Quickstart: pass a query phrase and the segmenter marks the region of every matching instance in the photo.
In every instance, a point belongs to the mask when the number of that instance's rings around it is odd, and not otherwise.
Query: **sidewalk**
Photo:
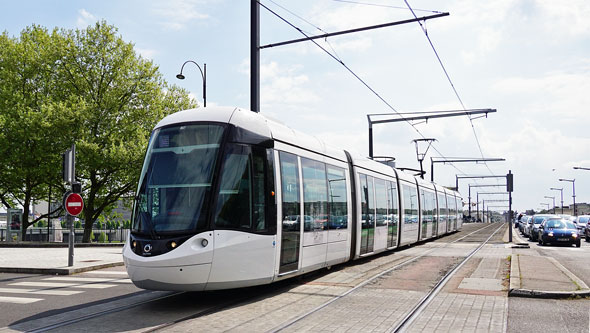
[[[103,268],[123,265],[122,248],[122,244],[118,246],[80,247],[74,247],[74,266],[68,267],[68,247],[0,247],[0,272],[6,273],[51,274],[66,275]]]
[[[590,296],[590,289],[585,283],[552,257],[541,256],[535,249],[523,245],[530,243],[522,238],[518,229],[513,229],[513,242],[514,244],[511,258],[510,283],[509,296],[518,297],[553,298],[552,299]]]

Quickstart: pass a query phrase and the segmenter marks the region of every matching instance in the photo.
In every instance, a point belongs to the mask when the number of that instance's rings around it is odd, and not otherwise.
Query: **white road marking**
[[[12,297],[10,297],[0,296],[0,303],[4,303],[23,304],[27,304],[41,301],[44,299],[32,298]]]
[[[85,292],[83,291],[59,290],[45,290],[33,289],[11,288],[0,288],[0,293],[8,293],[8,294],[12,293],[25,294],[46,295],[63,296],[68,296],[81,293]]]
[[[106,275],[121,275],[128,276],[127,272],[123,271],[103,271],[97,270],[99,271],[90,271],[82,273],[85,275],[87,274]]]
[[[81,277],[59,276],[55,277],[43,279],[45,281],[56,281],[79,282],[100,282],[121,283],[131,283],[130,279],[105,278]]]
[[[113,287],[117,286],[113,284],[84,284],[68,283],[46,282],[19,282],[11,284],[8,285],[15,286],[38,287],[66,288],[70,287],[73,288],[101,289]]]

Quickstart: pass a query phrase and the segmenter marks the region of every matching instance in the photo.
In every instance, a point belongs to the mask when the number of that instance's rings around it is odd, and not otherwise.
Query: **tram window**
[[[360,193],[361,199],[361,220],[362,228],[365,229],[368,223],[371,219],[369,216],[369,198],[367,180],[367,175],[359,174],[360,181],[361,195]]]
[[[388,205],[390,218],[388,219],[395,224],[399,223],[398,222],[398,195],[397,186],[396,182],[392,182],[388,181],[388,192],[389,196],[388,197],[389,203]]]
[[[236,144],[228,146],[223,167],[217,204],[215,224],[216,228],[231,228],[247,230],[263,231],[267,229],[265,221],[265,151],[259,148],[253,148],[249,146]]]
[[[386,218],[388,213],[387,210],[387,199],[386,181],[381,179],[375,179],[375,196],[376,218],[376,226],[386,226],[387,224]]]
[[[410,186],[406,185],[402,185],[403,192],[404,198],[404,224],[418,223],[418,200],[417,191],[415,187]]]
[[[344,169],[328,165],[327,168],[329,195],[329,214],[328,229],[345,229],[348,227],[347,194],[345,173]]]
[[[434,211],[436,207],[436,203],[435,194],[432,192],[428,191],[424,191],[425,201],[426,210],[425,213],[425,218],[426,222],[433,222],[434,220]]]
[[[448,212],[447,208],[447,204],[446,199],[444,194],[439,194],[438,197],[439,214],[441,221],[446,221]]]
[[[304,231],[325,230],[328,224],[328,192],[327,185],[326,164],[309,159],[301,158],[302,167],[303,185],[304,207]]]
[[[210,194],[212,179],[221,139],[223,135],[224,127],[216,125],[199,124],[201,125],[186,125],[169,127],[155,130],[150,141],[141,176],[141,182],[138,194],[139,199],[134,214],[133,231],[147,234],[165,232],[183,232],[195,230],[204,230],[207,226],[207,219],[209,207],[205,204],[208,200]]]
[[[282,211],[283,231],[288,230],[300,230],[300,215],[299,178],[297,157],[295,155],[283,152],[280,152],[281,184],[282,182]]]

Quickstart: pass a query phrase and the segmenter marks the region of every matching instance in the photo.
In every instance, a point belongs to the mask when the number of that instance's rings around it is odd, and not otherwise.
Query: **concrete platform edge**
[[[122,262],[114,262],[112,263],[107,263],[81,267],[61,268],[37,268],[15,267],[0,267],[0,273],[11,273],[32,274],[55,275],[68,275],[90,271],[95,270],[106,268],[119,266],[123,266],[125,264]]]
[[[584,297],[590,297],[590,290],[578,291],[572,291],[568,292],[564,291],[545,291],[522,289],[510,289],[508,295],[510,297],[536,298],[551,299],[562,299]]]
[[[510,290],[513,290],[520,289],[521,286],[519,260],[519,255],[514,253],[511,255],[510,276]]]

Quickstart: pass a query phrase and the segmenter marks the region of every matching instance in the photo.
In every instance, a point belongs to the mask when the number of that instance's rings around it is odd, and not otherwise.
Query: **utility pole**
[[[251,89],[250,104],[251,111],[256,112],[260,112],[260,35],[260,10],[258,0],[251,0],[251,19],[250,60],[251,64],[250,73],[250,83]]]

